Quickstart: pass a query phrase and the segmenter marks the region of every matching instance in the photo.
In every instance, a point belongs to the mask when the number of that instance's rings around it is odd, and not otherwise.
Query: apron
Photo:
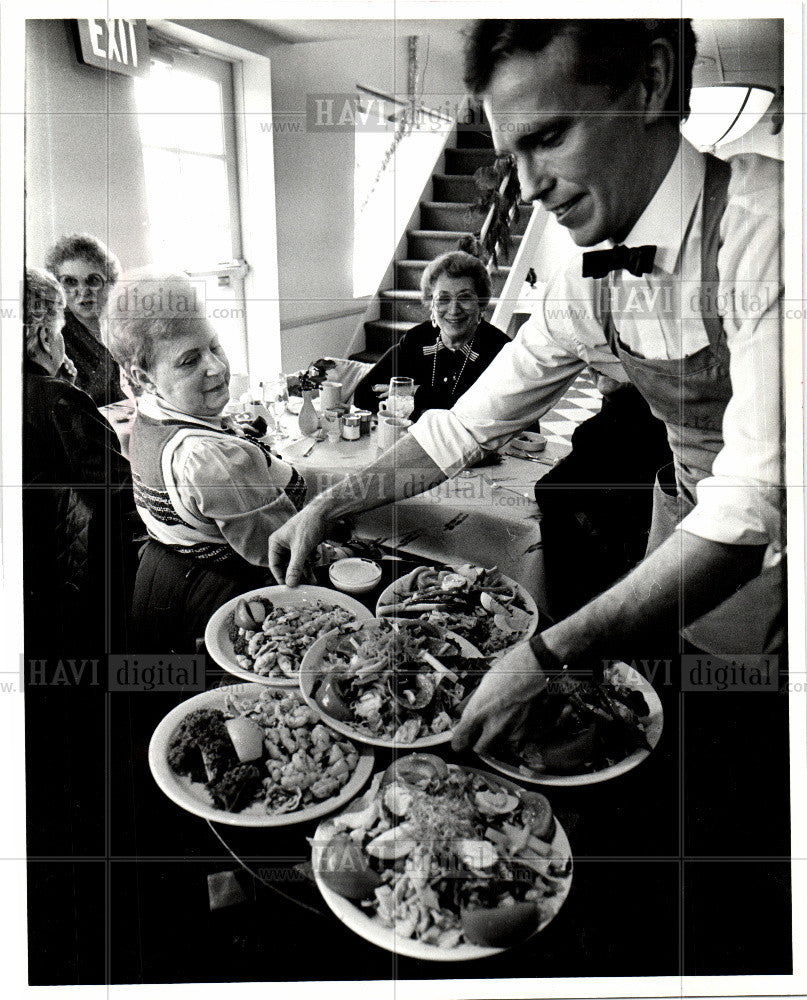
[[[653,414],[665,423],[674,462],[658,473],[654,486],[652,522],[646,555],[670,537],[678,524],[695,507],[697,483],[711,474],[713,460],[723,446],[722,424],[726,406],[732,394],[727,339],[719,316],[703,313],[702,318],[709,344],[694,354],[681,359],[647,359],[639,357],[621,342],[609,308],[605,318],[605,332],[610,348],[622,364],[628,376],[647,401]],[[783,568],[782,561],[763,569],[760,574],[712,611],[684,629],[682,635],[700,649],[719,656],[776,652],[783,646]],[[726,206],[730,171],[728,163],[707,154],[704,183],[701,270],[702,285],[717,289],[719,279],[717,261],[720,244],[720,223]]]

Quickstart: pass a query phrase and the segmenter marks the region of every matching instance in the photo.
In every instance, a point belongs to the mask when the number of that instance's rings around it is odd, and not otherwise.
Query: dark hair
[[[614,95],[623,92],[638,75],[644,63],[648,47],[654,39],[663,38],[669,42],[675,55],[675,68],[665,110],[685,121],[690,111],[690,95],[696,43],[690,19],[520,19],[500,20],[490,19],[476,22],[467,39],[465,51],[465,82],[475,95],[486,90],[499,63],[518,52],[539,53],[556,38],[565,34],[575,38],[578,48],[577,78],[581,84],[605,84]]]
[[[85,258],[98,267],[100,273],[106,278],[108,285],[112,286],[117,282],[121,274],[121,265],[117,256],[108,249],[104,243],[94,236],[86,233],[80,234],[75,233],[63,237],[53,246],[46,256],[45,263],[46,269],[58,276],[61,265],[68,260],[76,258]]]
[[[478,258],[460,250],[455,250],[443,254],[434,259],[424,270],[421,280],[421,295],[424,306],[431,300],[434,284],[438,278],[444,274],[453,278],[468,277],[472,279],[480,307],[483,311],[488,305],[492,292],[491,280],[486,268]]]

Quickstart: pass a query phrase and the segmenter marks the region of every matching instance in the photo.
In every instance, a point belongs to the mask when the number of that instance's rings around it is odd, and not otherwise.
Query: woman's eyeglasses
[[[468,292],[463,292],[455,297],[440,293],[432,300],[438,310],[446,310],[454,301],[463,309],[471,309],[477,304],[478,298],[475,294]]]
[[[106,279],[100,274],[96,273],[91,273],[83,279],[77,278],[71,275],[62,275],[58,279],[63,288],[68,291],[74,291],[79,288],[82,284],[92,290],[99,290],[105,287],[106,283]]]

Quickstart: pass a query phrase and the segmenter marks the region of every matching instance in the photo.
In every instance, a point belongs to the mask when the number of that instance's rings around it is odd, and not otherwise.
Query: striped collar
[[[443,342],[439,335],[436,342],[430,345],[424,345],[422,349],[424,356],[431,356],[436,354],[442,350],[449,350]],[[479,353],[473,350],[470,345],[474,339],[472,337],[470,341],[462,344],[457,350],[463,354],[470,362],[476,362],[479,358]]]

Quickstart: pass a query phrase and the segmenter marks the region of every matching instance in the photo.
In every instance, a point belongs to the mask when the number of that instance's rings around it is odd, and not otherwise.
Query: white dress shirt
[[[702,321],[702,307],[717,311],[727,336],[733,394],[723,417],[724,446],[714,460],[712,474],[697,486],[697,506],[679,526],[701,537],[732,544],[775,544],[779,542],[782,463],[780,269],[782,163],[756,154],[732,157],[728,202],[720,227],[722,244],[718,256],[719,289],[705,294],[700,283],[704,157],[684,139],[666,177],[624,243],[630,246],[657,245],[653,272],[638,278],[619,270],[605,280],[615,324],[624,345],[647,359],[674,359],[689,356],[709,343]],[[452,476],[487,450],[496,449],[551,408],[584,366],[622,382],[628,377],[606,342],[600,298],[602,283],[582,276],[581,254],[576,255],[550,280],[530,319],[450,411],[426,411],[410,432],[439,467]],[[618,441],[613,447],[630,447],[629,441]]]

